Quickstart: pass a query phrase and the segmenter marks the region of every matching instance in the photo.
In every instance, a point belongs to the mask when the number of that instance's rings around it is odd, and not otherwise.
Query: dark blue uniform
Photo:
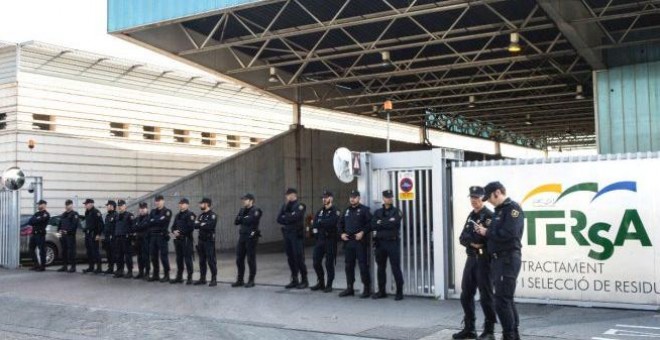
[[[115,262],[114,247],[115,249],[114,238],[114,232],[116,224],[117,214],[114,210],[107,213],[105,217],[104,223],[103,234],[103,239],[102,246],[105,252],[108,264],[108,268],[104,273],[110,274],[114,273]]]
[[[45,241],[46,231],[50,218],[50,214],[45,210],[38,211],[29,219],[28,225],[32,226],[32,235],[29,244],[30,253],[33,260],[35,269],[44,269],[46,262],[46,256]],[[37,257],[35,250],[38,248],[39,256]]]
[[[199,257],[200,267],[200,283],[206,282],[207,265],[211,272],[213,282],[217,277],[217,266],[215,248],[215,237],[217,221],[218,218],[215,212],[209,210],[201,213],[197,218],[195,228],[199,229],[198,244],[197,248]]]
[[[519,317],[515,306],[514,299],[517,278],[521,268],[521,242],[524,226],[524,214],[519,204],[507,198],[502,204],[496,207],[492,222],[486,233],[488,251],[492,258],[491,271],[494,287],[495,308],[506,339],[515,339],[518,335]]]
[[[402,216],[402,212],[397,208],[393,206],[383,207],[375,211],[371,223],[371,227],[374,232],[375,256],[378,267],[377,272],[378,288],[380,296],[386,295],[386,265],[389,258],[391,269],[396,285],[396,290],[397,298],[402,298],[403,286],[403,277],[400,265],[401,254],[400,247],[400,232]]]
[[[313,266],[316,273],[319,284],[324,287],[332,287],[335,276],[335,265],[338,239],[337,230],[338,223],[341,212],[333,205],[328,208],[324,207],[318,211],[314,218],[312,225],[312,232],[316,240],[313,255]],[[327,273],[327,285],[324,281],[324,271],[322,261],[325,256],[325,269]]]
[[[168,230],[172,215],[171,211],[164,207],[161,209],[155,208],[150,211],[148,225],[150,257],[151,257],[153,271],[151,280],[153,281],[159,279],[159,256],[160,258],[160,262],[162,262],[164,275],[163,282],[166,280],[169,281],[169,273],[170,269],[168,253],[168,243],[169,239]]]
[[[304,221],[306,209],[305,205],[296,200],[283,205],[278,214],[277,222],[282,226],[282,231],[285,244],[285,249],[293,283],[298,281],[298,273],[300,273],[303,282],[307,282],[307,270],[304,261]]]
[[[75,211],[71,210],[63,213],[60,217],[58,228],[58,232],[62,234],[60,240],[62,250],[63,260],[63,266],[60,270],[65,271],[67,266],[70,266],[69,272],[75,271],[76,263],[75,259],[76,253],[76,241],[75,234],[80,223],[79,214]]]
[[[135,222],[134,215],[127,211],[125,211],[117,214],[114,233],[115,255],[115,259],[117,266],[117,276],[120,277],[124,275],[124,267],[126,264],[127,274],[131,278],[133,269],[133,252],[129,236]]]
[[[138,215],[133,226],[133,232],[135,236],[136,249],[138,253],[137,259],[139,272],[137,278],[148,278],[150,270],[149,253],[149,235],[148,231],[149,215],[145,214],[146,215]]]
[[[193,232],[195,228],[196,216],[194,213],[189,210],[181,211],[175,216],[174,224],[172,226],[172,232],[177,231],[181,234],[173,239],[176,254],[177,274],[175,282],[181,282],[184,268],[184,264],[187,271],[187,280],[191,283],[193,272]]]
[[[490,270],[490,257],[488,254],[486,246],[486,238],[480,235],[475,232],[475,225],[469,221],[489,227],[492,222],[493,214],[488,208],[484,207],[480,211],[476,212],[473,210],[468,216],[464,227],[459,238],[460,244],[466,247],[467,258],[463,272],[461,288],[462,290],[460,299],[464,311],[465,317],[464,321],[469,330],[473,330],[476,317],[474,299],[478,288],[480,296],[480,303],[485,317],[486,329],[490,330],[497,321],[495,311],[493,305],[493,291]],[[480,245],[483,247],[478,249],[471,246],[471,244]]]
[[[94,265],[97,264],[97,272],[101,272],[101,261],[99,249],[99,243],[96,239],[97,236],[100,236],[104,228],[104,223],[101,212],[96,207],[85,211],[85,226],[84,230],[86,251],[89,265],[88,269],[83,272],[90,272],[94,270]]]
[[[369,267],[369,243],[370,223],[372,216],[370,212],[370,208],[359,203],[357,206],[351,206],[347,208],[340,218],[338,229],[340,234],[348,234],[349,240],[344,242],[345,266],[346,275],[348,288],[352,289],[355,279],[355,263],[357,259],[359,266],[361,279],[365,289],[365,293],[369,293],[371,286],[371,281]],[[360,241],[356,240],[355,235],[360,232],[364,232],[364,236]]]
[[[253,206],[249,208],[242,208],[236,217],[234,224],[240,226],[239,233],[239,238],[237,246],[236,261],[238,274],[237,275],[237,283],[243,283],[244,277],[246,255],[249,269],[249,273],[248,282],[254,282],[257,270],[256,259],[256,249],[260,235],[259,226],[260,220],[263,214],[260,208]]]

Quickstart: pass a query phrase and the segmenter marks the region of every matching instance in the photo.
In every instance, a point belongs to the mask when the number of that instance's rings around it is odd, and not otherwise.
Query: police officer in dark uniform
[[[518,330],[519,326],[519,318],[514,300],[516,284],[521,267],[521,251],[522,245],[521,241],[524,230],[524,214],[519,204],[507,197],[505,187],[499,182],[492,182],[485,186],[483,201],[489,201],[495,208],[494,216],[489,229],[481,225],[477,228],[477,233],[486,237],[488,251],[491,257],[491,272],[494,288],[495,309],[503,330],[503,340],[515,340],[520,339]]]
[[[196,216],[193,212],[189,210],[189,200],[186,198],[182,198],[179,203],[179,212],[175,217],[171,230],[176,254],[177,272],[176,278],[169,282],[173,284],[183,283],[183,277],[184,263],[187,271],[187,276],[186,285],[192,284],[193,266],[193,232],[195,228]]]
[[[114,274],[115,260],[114,247],[115,249],[114,234],[114,230],[115,230],[117,214],[115,210],[117,205],[115,201],[109,200],[106,204],[107,211],[104,222],[103,237],[102,245],[105,252],[108,265],[108,269],[103,273],[108,274]]]
[[[254,282],[256,274],[256,249],[260,235],[259,224],[262,215],[262,211],[254,205],[255,198],[251,193],[247,193],[241,197],[243,206],[239,211],[235,219],[234,225],[240,226],[236,257],[237,271],[237,280],[230,286],[235,287],[245,286],[247,288],[254,287]],[[244,284],[245,261],[246,255],[249,269],[249,275],[247,284]]]
[[[149,248],[148,227],[149,217],[148,204],[144,201],[139,203],[138,215],[134,224],[133,229],[135,240],[135,247],[138,253],[137,256],[138,268],[139,272],[135,277],[135,279],[148,279],[150,270],[149,253]]]
[[[481,340],[494,340],[494,325],[496,321],[496,315],[493,305],[493,293],[490,272],[490,259],[486,247],[486,238],[476,233],[476,226],[481,225],[488,227],[492,223],[493,213],[483,204],[484,188],[477,186],[473,186],[468,189],[472,210],[468,216],[464,227],[459,238],[460,244],[466,248],[467,257],[463,273],[461,288],[461,302],[464,313],[464,329],[453,335],[453,339],[472,339],[477,338],[475,322],[476,316],[474,299],[478,288],[480,296],[480,302],[485,318],[483,333],[477,339]]]
[[[218,216],[211,210],[212,202],[211,198],[203,198],[199,203],[199,207],[202,212],[198,217],[194,228],[199,229],[198,242],[197,248],[199,257],[200,269],[200,279],[193,284],[196,285],[202,285],[206,283],[207,264],[211,272],[212,277],[209,286],[212,287],[217,286],[217,267],[215,247],[215,235]]]
[[[169,282],[170,278],[169,274],[170,270],[168,251],[169,234],[168,230],[172,215],[171,211],[164,206],[164,197],[158,194],[155,198],[155,203],[156,207],[152,209],[149,215],[148,229],[150,246],[149,246],[152,263],[153,275],[147,280],[151,282],[157,281],[164,282]],[[159,278],[159,257],[163,267],[164,276]]]
[[[324,191],[322,195],[323,206],[314,217],[312,224],[312,233],[316,239],[313,254],[313,266],[317,276],[317,284],[311,287],[312,291],[321,290],[325,292],[331,292],[335,275],[335,266],[338,237],[338,233],[337,226],[341,212],[334,206],[333,202],[334,198],[332,192],[328,191]],[[325,281],[323,262],[325,256],[325,267],[327,274],[327,284]]]
[[[85,209],[85,226],[84,230],[85,236],[85,245],[89,267],[81,272],[85,273],[101,273],[101,261],[99,249],[99,240],[104,228],[104,223],[102,215],[100,211],[94,207],[94,200],[89,198],[84,201]],[[97,266],[95,271],[93,266]]]
[[[73,202],[70,200],[66,200],[65,205],[65,212],[60,217],[58,228],[58,232],[60,235],[60,241],[62,249],[63,259],[63,266],[57,272],[67,272],[67,266],[69,266],[68,272],[72,273],[76,271],[76,261],[75,257],[76,253],[76,243],[75,234],[80,222],[79,216],[77,212],[73,210]]]
[[[364,286],[363,293],[359,296],[362,298],[367,298],[371,296],[371,280],[369,268],[369,244],[370,222],[372,218],[369,207],[365,206],[360,203],[360,192],[354,189],[350,194],[350,205],[340,217],[338,229],[343,243],[346,267],[345,267],[347,283],[347,288],[339,294],[340,297],[353,296],[354,292],[353,286],[355,279],[355,263],[357,259],[359,266],[361,279]]]
[[[296,189],[290,187],[286,192],[286,202],[281,208],[278,214],[277,222],[282,226],[282,231],[285,244],[285,250],[291,274],[291,282],[284,287],[287,289],[297,288],[304,289],[308,287],[307,269],[304,260],[304,223],[306,207],[303,203],[299,202]],[[301,280],[298,279],[298,272],[301,276]]]
[[[393,206],[393,194],[392,190],[386,190],[382,192],[383,198],[383,207],[375,211],[371,223],[374,236],[375,254],[377,266],[378,291],[371,298],[378,299],[387,297],[386,288],[386,268],[388,257],[396,285],[396,291],[395,300],[399,301],[403,299],[403,277],[400,265],[400,231],[402,216],[402,212],[397,208]]]
[[[29,248],[34,264],[31,270],[36,271],[45,271],[46,257],[45,239],[46,233],[46,229],[50,220],[50,216],[47,210],[47,202],[41,199],[38,203],[38,210],[29,220],[28,225],[32,227],[32,233],[29,244]],[[38,250],[39,254],[38,258],[35,250]]]
[[[125,200],[118,200],[117,203],[119,212],[116,217],[116,223],[114,233],[115,252],[116,258],[117,269],[114,275],[115,278],[125,277],[130,279],[132,278],[133,264],[133,252],[130,239],[129,238],[130,232],[135,222],[134,214],[126,210],[126,204]],[[124,275],[124,267],[126,265],[127,271]]]

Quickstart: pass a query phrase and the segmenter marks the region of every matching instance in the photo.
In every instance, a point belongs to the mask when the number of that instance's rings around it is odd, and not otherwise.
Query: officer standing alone
[[[183,197],[179,202],[179,212],[175,217],[174,223],[172,226],[172,234],[176,255],[177,271],[176,278],[169,282],[173,284],[183,283],[183,277],[184,263],[187,275],[186,285],[192,284],[193,266],[193,233],[195,226],[196,216],[193,212],[189,210],[189,200]]]
[[[31,270],[36,271],[45,271],[46,257],[45,241],[46,231],[50,218],[50,215],[46,209],[48,203],[44,200],[40,200],[38,203],[38,210],[29,220],[28,225],[32,227],[32,233],[29,244],[29,248],[34,264]]]
[[[521,241],[524,230],[524,214],[519,204],[507,197],[505,187],[499,182],[492,182],[484,187],[485,193],[482,200],[490,202],[495,208],[494,216],[489,229],[481,225],[477,228],[477,233],[486,237],[488,251],[491,257],[491,272],[494,288],[495,309],[503,330],[503,340],[515,340],[520,339],[519,332],[519,318],[514,299],[517,279],[521,268],[521,251],[522,245]]]
[[[117,205],[115,201],[109,200],[106,204],[107,213],[105,217],[103,233],[103,240],[102,242],[105,252],[108,265],[108,269],[103,273],[108,274],[113,274],[114,272],[115,257],[114,252],[115,245],[114,242],[114,231],[116,223],[116,207]]]
[[[85,209],[85,229],[84,227],[86,253],[89,265],[87,269],[83,270],[83,273],[101,273],[101,261],[99,249],[99,240],[104,227],[104,223],[102,215],[100,211],[94,207],[94,200],[89,198],[84,201]],[[96,270],[93,268],[96,264]]]
[[[378,291],[371,298],[378,299],[387,297],[386,288],[386,268],[388,257],[396,286],[396,291],[395,300],[399,301],[403,299],[403,277],[400,265],[400,229],[402,217],[402,212],[397,208],[393,206],[393,194],[392,190],[386,190],[382,192],[383,198],[383,207],[375,211],[371,223],[374,234],[375,254],[377,266]]]
[[[148,225],[150,257],[152,261],[153,275],[147,280],[153,282],[157,281],[164,282],[169,282],[170,278],[169,274],[170,270],[168,250],[169,233],[168,230],[172,216],[172,212],[165,206],[164,197],[158,194],[155,198],[155,203],[156,207],[150,211]],[[159,278],[159,257],[163,267],[164,276]]]
[[[490,259],[486,247],[486,238],[476,233],[476,226],[481,225],[489,228],[494,214],[483,204],[484,188],[477,186],[473,186],[468,189],[472,210],[467,218],[459,239],[460,244],[466,248],[467,257],[463,272],[461,287],[461,303],[464,313],[464,329],[453,335],[453,339],[465,339],[494,340],[494,325],[496,321],[496,315],[493,305],[493,292],[490,271]],[[480,304],[485,317],[484,329],[482,334],[477,338],[475,323],[476,317],[474,300],[478,288],[480,296]]]
[[[115,251],[117,268],[114,277],[117,278],[123,277],[132,278],[133,264],[133,252],[129,238],[129,234],[135,222],[134,215],[126,210],[126,204],[125,200],[117,200],[118,212],[116,220],[114,235]],[[126,266],[128,272],[124,273],[124,268]]]
[[[351,296],[355,295],[353,286],[355,279],[355,262],[357,261],[359,265],[361,279],[364,287],[360,298],[367,298],[371,296],[371,280],[369,266],[369,244],[370,222],[372,218],[369,207],[365,206],[360,203],[360,192],[354,189],[350,194],[350,205],[340,217],[338,229],[344,244],[345,266],[347,284],[347,288],[338,295],[341,297]]]
[[[207,264],[209,268],[212,276],[209,285],[211,287],[217,286],[217,266],[215,248],[215,237],[217,221],[218,218],[215,212],[211,211],[212,201],[210,198],[203,198],[199,203],[199,207],[202,212],[198,217],[195,225],[195,229],[199,229],[198,244],[197,248],[198,250],[200,269],[200,279],[193,284],[196,285],[202,285],[208,283],[206,282]]]
[[[70,200],[66,200],[65,205],[65,212],[60,217],[58,228],[58,232],[60,233],[60,242],[62,247],[63,265],[57,272],[67,272],[72,273],[76,271],[76,261],[75,257],[76,253],[76,240],[75,236],[80,220],[77,212],[73,210],[73,202]]]
[[[251,193],[247,193],[241,197],[243,207],[239,211],[235,219],[234,224],[240,226],[236,257],[237,271],[237,280],[232,285],[232,287],[240,287],[244,285],[247,288],[254,287],[257,267],[256,262],[256,249],[260,235],[259,226],[260,219],[263,215],[261,209],[254,206],[255,197]],[[245,263],[246,255],[249,269],[249,275],[247,284],[244,284]]]
[[[279,211],[277,220],[278,224],[282,225],[282,231],[285,244],[285,250],[291,274],[291,282],[284,287],[287,289],[296,288],[303,289],[308,287],[307,269],[304,260],[304,222],[306,206],[298,200],[297,191],[290,187],[286,192],[286,202]],[[298,276],[299,272],[301,277],[300,282]]]
[[[313,255],[313,266],[317,276],[317,284],[311,287],[312,291],[321,290],[325,292],[331,292],[335,275],[335,266],[338,237],[337,225],[339,220],[340,212],[333,204],[334,197],[332,193],[328,191],[324,191],[322,195],[323,206],[314,217],[312,224],[312,233],[316,239]],[[327,284],[325,281],[323,262],[325,256],[325,267],[327,275]]]

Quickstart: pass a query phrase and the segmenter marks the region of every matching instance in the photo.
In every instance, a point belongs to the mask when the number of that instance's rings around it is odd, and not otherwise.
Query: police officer
[[[467,257],[463,272],[461,288],[461,302],[464,313],[464,329],[453,335],[453,339],[472,339],[477,338],[475,322],[476,317],[474,299],[478,288],[480,296],[480,302],[485,318],[483,333],[477,339],[481,340],[494,340],[494,325],[496,321],[496,315],[493,305],[493,294],[490,273],[490,259],[486,247],[486,239],[475,232],[475,227],[481,224],[486,227],[490,226],[494,214],[483,204],[484,188],[477,186],[473,186],[468,189],[472,210],[467,218],[459,239],[460,244],[466,248]]]
[[[58,232],[60,235],[60,242],[62,247],[63,261],[63,266],[57,272],[67,272],[67,266],[69,266],[68,272],[72,273],[76,271],[76,261],[75,257],[76,253],[76,242],[75,235],[79,222],[80,222],[78,213],[73,210],[73,202],[70,200],[66,200],[65,205],[65,212],[60,217],[58,228]]]
[[[85,226],[84,230],[85,236],[85,244],[87,257],[89,265],[87,269],[83,270],[83,273],[101,273],[101,261],[99,249],[99,242],[100,236],[104,228],[104,223],[102,215],[100,211],[94,207],[94,200],[89,198],[84,201],[85,209]],[[97,266],[95,271],[94,268],[95,264]]]
[[[133,229],[135,237],[135,247],[138,252],[137,260],[139,273],[135,277],[135,279],[148,279],[150,270],[149,253],[149,238],[148,227],[149,217],[148,204],[145,202],[140,202],[139,205],[138,214]]]
[[[109,200],[106,204],[107,211],[104,222],[103,237],[102,245],[105,252],[108,265],[108,269],[103,273],[108,274],[114,274],[115,260],[114,248],[115,248],[114,236],[114,232],[116,224],[117,213],[116,212],[116,207],[117,205],[115,201]]]
[[[215,248],[215,235],[218,216],[211,210],[212,202],[211,198],[203,198],[199,203],[199,207],[202,212],[198,217],[196,221],[195,228],[199,230],[197,251],[198,249],[200,268],[200,279],[193,284],[196,285],[201,285],[206,284],[207,263],[212,276],[209,286],[212,287],[217,286],[217,266]]]
[[[169,273],[170,269],[168,253],[168,248],[169,234],[168,230],[172,214],[170,210],[165,207],[164,197],[158,194],[155,198],[155,208],[150,211],[148,226],[150,255],[152,263],[153,275],[147,280],[150,282],[158,281],[163,282],[169,282],[170,278]],[[163,267],[164,274],[162,278],[159,278],[159,256]]]
[[[360,298],[367,298],[371,296],[371,281],[369,267],[369,242],[370,222],[372,218],[369,207],[365,206],[360,203],[360,192],[354,189],[350,194],[350,205],[341,216],[339,222],[339,232],[344,245],[345,265],[347,284],[347,288],[339,294],[340,297],[353,296],[354,292],[353,286],[355,279],[355,265],[356,259],[359,264],[361,278],[364,288]]]
[[[484,187],[485,192],[482,200],[490,202],[495,208],[494,217],[488,229],[481,223],[477,229],[477,233],[487,238],[487,249],[491,257],[491,272],[494,288],[495,308],[503,330],[503,340],[513,340],[520,339],[518,330],[519,324],[519,318],[514,300],[516,284],[521,265],[521,240],[523,235],[524,221],[524,214],[519,204],[507,197],[505,187],[499,182],[492,182]]]
[[[34,264],[31,270],[36,271],[45,271],[46,257],[45,241],[46,231],[50,218],[50,216],[47,210],[47,202],[41,199],[38,203],[38,210],[29,220],[28,225],[32,227],[32,233],[29,244],[29,248]],[[37,257],[36,250],[38,249],[39,256]]]
[[[325,292],[331,292],[335,275],[335,263],[338,237],[337,226],[341,213],[333,204],[334,197],[331,191],[324,191],[322,195],[323,206],[314,217],[312,224],[312,233],[316,239],[313,255],[313,266],[317,276],[317,284],[311,287],[312,291],[322,290]],[[327,284],[325,281],[324,276],[323,260],[325,256],[325,267],[327,274]]]
[[[383,198],[383,207],[375,211],[371,223],[374,235],[375,253],[377,268],[378,292],[371,297],[377,299],[387,297],[386,288],[386,268],[388,257],[396,285],[396,291],[395,300],[399,301],[403,299],[403,277],[400,265],[400,229],[402,217],[402,212],[397,208],[393,206],[393,194],[392,190],[386,190],[382,192]]]
[[[195,228],[196,215],[189,209],[189,200],[183,197],[179,202],[179,212],[175,217],[174,223],[171,229],[176,254],[177,272],[176,278],[169,282],[173,284],[183,283],[183,278],[184,262],[187,272],[187,276],[186,285],[192,284],[193,266],[193,232]]]
[[[262,216],[262,211],[254,205],[255,198],[251,193],[247,193],[241,197],[243,207],[239,211],[235,219],[234,224],[240,226],[236,257],[237,271],[237,280],[230,286],[237,287],[245,286],[247,288],[254,287],[254,282],[256,274],[256,249],[260,235],[259,227],[259,223]],[[244,285],[245,262],[246,255],[249,269],[248,283]]]
[[[306,206],[298,201],[297,191],[293,187],[286,190],[286,202],[281,208],[278,214],[277,222],[282,226],[282,231],[285,244],[285,250],[291,274],[291,282],[285,286],[286,290],[294,288],[303,289],[308,287],[307,269],[304,260],[304,223]],[[298,272],[301,276],[301,280],[298,279]]]
[[[117,269],[114,275],[115,278],[125,277],[130,279],[132,278],[133,264],[133,252],[129,236],[131,229],[135,222],[134,215],[126,209],[126,204],[125,200],[118,200],[117,203],[119,212],[116,217],[116,223],[114,233],[115,252],[116,258]],[[126,265],[127,271],[124,275],[124,267]]]

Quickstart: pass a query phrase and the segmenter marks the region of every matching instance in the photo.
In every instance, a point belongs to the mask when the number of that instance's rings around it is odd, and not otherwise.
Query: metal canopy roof
[[[390,100],[395,104],[390,116],[396,121],[417,124],[494,139],[506,139],[537,146],[558,144],[595,145],[595,135],[592,71],[608,67],[607,52],[659,41],[660,35],[660,1],[580,0],[265,0],[260,2],[130,29],[115,33],[165,51],[292,101],[365,115],[382,116],[383,101]],[[522,51],[514,54],[508,50],[511,33],[518,33]],[[584,89],[581,97],[576,92],[579,84]]]

